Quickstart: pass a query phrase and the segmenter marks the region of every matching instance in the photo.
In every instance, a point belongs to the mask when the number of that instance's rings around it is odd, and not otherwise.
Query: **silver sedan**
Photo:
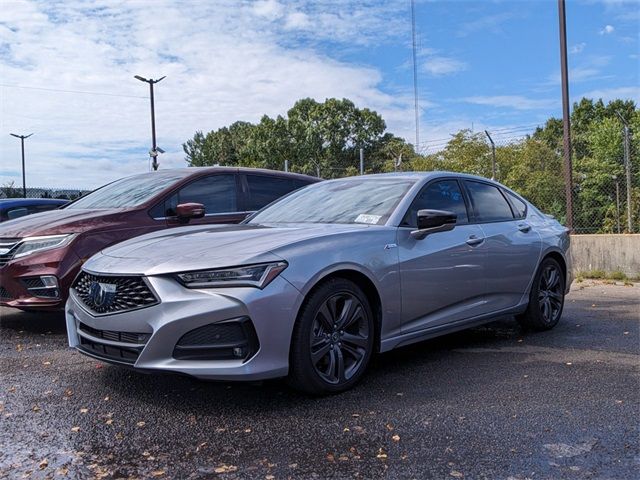
[[[475,176],[442,172],[369,175],[322,182],[297,191],[273,203],[239,225],[182,227],[137,237],[104,250],[87,261],[71,289],[66,314],[70,347],[103,361],[147,371],[171,371],[214,380],[255,380],[286,376],[294,387],[315,394],[339,392],[352,387],[364,374],[373,354],[488,322],[498,315],[510,314],[529,329],[550,329],[558,323],[571,279],[568,229],[501,184]]]

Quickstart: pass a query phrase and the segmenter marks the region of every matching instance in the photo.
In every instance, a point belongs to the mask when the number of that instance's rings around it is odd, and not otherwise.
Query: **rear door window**
[[[467,190],[476,222],[492,222],[509,220],[513,220],[514,216],[509,204],[501,192],[499,188],[485,183],[472,181],[464,181]]]
[[[246,203],[246,211],[254,211],[258,210],[279,198],[300,187],[300,183],[289,178],[272,177],[263,175],[246,175],[248,189],[248,193]]]

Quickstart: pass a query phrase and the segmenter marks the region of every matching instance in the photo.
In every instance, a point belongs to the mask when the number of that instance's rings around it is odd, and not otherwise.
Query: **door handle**
[[[526,233],[530,231],[531,230],[531,226],[527,224],[519,224],[518,226],[518,230],[524,233]]]
[[[484,238],[478,237],[474,235],[472,235],[467,239],[466,243],[471,246],[475,246],[480,244],[484,242]]]

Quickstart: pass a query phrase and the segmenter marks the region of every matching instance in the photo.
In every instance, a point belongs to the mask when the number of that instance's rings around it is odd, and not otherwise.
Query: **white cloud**
[[[518,110],[550,109],[556,107],[558,103],[558,100],[546,99],[533,99],[519,95],[497,95],[495,96],[476,96],[466,97],[462,99],[465,102],[478,105],[490,106],[496,108],[508,108]]]
[[[606,25],[606,26],[602,28],[599,32],[600,35],[607,35],[612,34],[615,30],[615,28],[611,25]]]
[[[422,70],[432,76],[441,76],[456,73],[467,69],[467,64],[454,58],[440,56],[433,56],[422,62]]]
[[[285,28],[293,30],[296,29],[305,29],[309,28],[312,24],[310,20],[308,15],[302,12],[294,12],[287,15],[285,23]]]
[[[640,103],[640,86],[630,86],[626,87],[622,87],[599,89],[588,91],[581,94],[580,96],[593,99],[601,99],[606,102],[617,99],[630,99],[637,103]]]
[[[582,42],[572,46],[569,50],[570,55],[571,54],[579,54],[583,52],[587,44],[584,42]]]
[[[365,8],[351,8],[355,16],[344,15],[342,2],[307,7],[304,1],[282,10],[280,2],[239,3],[234,0],[190,3],[189,9],[169,0],[125,2],[89,0],[82,2],[63,1],[46,3],[31,1],[4,3],[0,13],[0,138],[0,184],[12,179],[19,183],[20,159],[19,143],[7,133],[35,133],[26,143],[27,185],[95,187],[121,176],[147,170],[150,139],[148,87],[133,78],[135,74],[155,78],[168,75],[155,89],[158,145],[168,152],[160,157],[161,168],[185,165],[181,145],[198,130],[208,131],[238,120],[258,121],[262,114],[281,115],[299,98],[349,97],[359,106],[373,108],[382,114],[392,132],[410,136],[413,129],[411,93],[384,92],[380,85],[383,77],[378,70],[362,65],[354,65],[330,58],[324,51],[305,46],[284,34],[283,25],[289,20],[301,26],[302,16],[290,18],[297,11],[311,16],[307,8],[315,8],[313,18],[325,26],[318,35],[349,46],[356,35],[365,43],[386,40],[386,26],[396,20],[387,4],[372,9],[365,19]],[[324,5],[325,17],[317,10]],[[102,95],[71,92],[96,92]]]

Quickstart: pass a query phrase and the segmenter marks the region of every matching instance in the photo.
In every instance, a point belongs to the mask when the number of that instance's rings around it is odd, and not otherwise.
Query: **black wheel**
[[[360,288],[349,280],[337,278],[328,281],[315,288],[306,300],[301,310],[294,329],[291,348],[289,382],[295,388],[313,394],[337,393],[351,388],[363,375],[369,363],[374,347],[374,321],[372,312],[366,297]]]
[[[565,281],[563,272],[557,261],[551,258],[546,258],[540,265],[532,286],[527,310],[521,315],[515,317],[521,325],[537,330],[547,330],[553,328],[558,322],[562,313],[564,302],[564,293]]]

